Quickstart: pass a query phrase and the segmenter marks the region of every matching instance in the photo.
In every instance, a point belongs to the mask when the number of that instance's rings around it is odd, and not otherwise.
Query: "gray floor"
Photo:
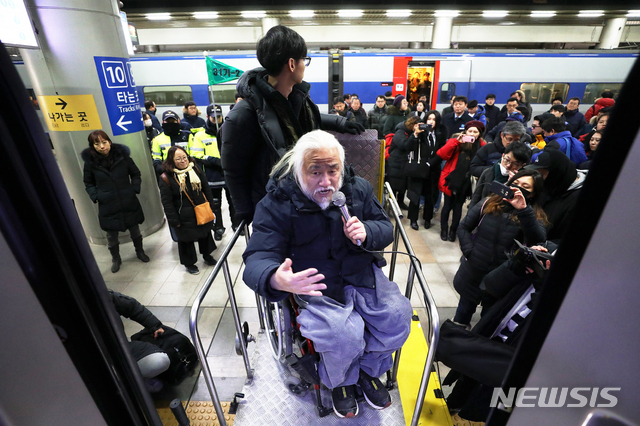
[[[132,243],[121,243],[122,266],[120,272],[114,274],[110,272],[110,254],[105,246],[92,245],[93,252],[108,287],[133,297],[148,307],[163,323],[189,335],[189,314],[194,300],[213,268],[200,261],[197,265],[202,272],[198,275],[188,274],[183,266],[179,264],[177,246],[171,239],[166,224],[162,229],[144,239],[145,250],[152,260],[148,263],[142,263],[135,256]],[[228,295],[221,272],[213,283],[210,291],[203,301],[199,315],[199,329],[203,345],[208,351],[208,360],[218,395],[222,401],[231,401],[235,393],[241,391],[246,379],[246,372],[242,357],[235,353],[235,328],[228,302]],[[407,219],[402,220],[416,255],[420,259],[427,282],[436,304],[441,323],[448,318],[452,318],[458,302],[458,295],[452,286],[453,278],[458,268],[461,255],[458,243],[444,242],[439,238],[439,213],[432,221],[433,226],[427,230],[421,224],[419,232],[412,230]],[[259,325],[255,295],[241,280],[242,262],[241,255],[246,245],[244,239],[240,237],[229,258],[230,275],[235,282],[234,291],[240,311],[240,319],[248,323],[252,334],[258,335]],[[164,390],[154,397],[165,400],[178,397],[184,400],[210,400],[209,392],[203,379],[195,374],[178,387]],[[411,300],[425,331],[429,323],[422,293],[416,279],[415,287]],[[399,254],[394,279],[404,293],[409,269],[408,257]],[[213,254],[216,260],[232,236],[229,228]],[[123,318],[128,337],[142,328],[138,324]],[[447,373],[446,367],[441,366],[440,371],[443,376]],[[228,223],[228,215],[225,204],[223,214]],[[473,323],[480,318],[476,313]],[[405,251],[401,242],[399,250]],[[251,343],[248,348],[253,351]]]

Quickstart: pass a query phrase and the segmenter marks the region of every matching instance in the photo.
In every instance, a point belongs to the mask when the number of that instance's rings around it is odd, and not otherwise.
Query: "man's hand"
[[[355,122],[351,122],[347,121],[345,124],[343,133],[349,133],[355,135],[364,132],[364,126],[359,123]]]
[[[291,293],[313,296],[323,296],[321,291],[327,288],[325,284],[318,282],[324,279],[324,275],[318,273],[317,269],[311,268],[305,270],[294,274],[291,267],[292,261],[288,257],[285,260],[278,268],[271,278],[270,283],[274,289]]]
[[[346,236],[350,239],[353,244],[358,245],[358,240],[363,244],[367,236],[366,229],[364,225],[356,216],[352,216],[346,224],[343,217],[343,230]]]
[[[158,328],[154,333],[153,335],[154,339],[156,339],[165,332],[164,331],[162,328]]]

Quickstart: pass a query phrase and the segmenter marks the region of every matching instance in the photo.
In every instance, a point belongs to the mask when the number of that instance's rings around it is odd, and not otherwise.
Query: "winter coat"
[[[447,114],[442,117],[442,123],[447,129],[447,137],[451,137],[455,133],[464,131],[464,125],[468,122],[473,120],[471,116],[466,112],[465,112],[458,118],[455,117],[455,112],[450,112],[452,113]]]
[[[569,157],[576,165],[584,162],[588,159],[586,155],[584,144],[571,135],[570,131],[567,130],[562,132],[554,134],[545,138],[546,145],[544,150],[546,151],[550,149],[556,149],[563,153],[567,154],[567,146],[569,142],[571,145],[569,155]],[[533,154],[531,161],[534,162],[539,154]]]
[[[492,194],[490,187],[490,185],[494,180],[505,184],[508,180],[509,176],[502,176],[499,163],[495,163],[493,167],[486,168],[480,176],[477,182],[475,190],[468,205],[468,209],[470,209],[474,206],[481,200]]]
[[[485,130],[486,130],[487,124],[487,118],[484,109],[481,105],[477,105],[477,110],[476,112],[472,117],[473,120],[481,121],[485,126]]]
[[[440,191],[448,196],[452,196],[452,192],[448,187],[445,180],[449,174],[455,170],[459,154],[460,141],[456,138],[452,138],[447,141],[445,145],[437,151],[437,155],[442,159],[446,161],[440,177],[438,186]],[[486,144],[483,139],[480,143],[482,147]]]
[[[586,121],[589,122],[592,117],[596,116],[601,109],[606,107],[610,107],[615,105],[615,100],[611,98],[601,98],[596,101],[594,105],[592,105],[584,115]]]
[[[169,225],[174,228],[179,242],[193,242],[206,237],[212,231],[213,221],[202,225],[198,225],[196,218],[194,207],[205,202],[205,196],[213,211],[214,208],[212,194],[205,175],[196,165],[193,170],[197,173],[202,185],[202,192],[196,192],[192,189],[188,173],[186,179],[186,191],[191,199],[191,201],[185,196],[178,183],[174,173],[169,173],[165,172],[159,179],[159,184],[162,203]],[[169,183],[168,186],[162,176],[166,176]]]
[[[419,112],[417,111],[412,111],[410,115],[410,116],[414,116],[418,117],[419,121],[423,123],[426,121],[426,111]]]
[[[145,127],[145,130],[147,138],[149,144],[149,148],[151,148],[152,144],[152,140],[162,132],[158,131],[153,125],[150,127]]]
[[[156,111],[146,110],[144,111],[149,114],[152,121],[152,127],[154,127],[159,133],[163,133],[163,129],[161,125],[159,120],[156,115]]]
[[[494,105],[490,106],[485,104],[484,109],[485,115],[487,119],[486,130],[485,128],[485,133],[489,132],[494,126],[498,124],[498,116],[500,113],[500,109]]]
[[[197,115],[193,116],[184,113],[181,122],[183,126],[183,129],[189,130],[193,129],[197,129],[204,128],[205,124],[205,120]]]
[[[148,309],[133,298],[111,290],[109,290],[110,297],[115,309],[118,314],[138,323],[144,327],[155,331],[162,327],[161,321],[151,313]],[[133,340],[129,342],[129,347],[132,355],[137,361],[153,353],[165,352],[160,347],[146,342]],[[124,325],[122,325],[122,331],[125,332]]]
[[[368,120],[366,112],[361,106],[357,111],[351,110],[352,115],[354,116],[355,122],[356,122],[362,125],[365,129],[368,128]]]
[[[416,205],[420,203],[420,198],[422,193],[423,185],[430,181],[436,182],[439,178],[441,171],[441,158],[437,156],[436,152],[446,143],[446,128],[441,125],[434,130],[435,142],[433,147],[429,148],[427,141],[428,134],[426,131],[419,134],[418,140],[414,137],[408,140],[408,150],[413,153],[413,158],[418,160],[422,163],[426,163],[430,164],[429,173],[423,178],[408,177],[407,186],[407,195],[410,201]],[[418,156],[418,142],[420,145],[420,159]]]
[[[587,120],[586,120],[584,115],[577,109],[570,111],[566,111],[563,116],[568,124],[568,129],[574,137],[580,136],[579,135],[580,130],[587,124]]]
[[[253,232],[243,256],[246,265],[243,277],[246,284],[256,292],[271,301],[280,301],[290,294],[273,289],[269,279],[286,258],[291,259],[293,272],[299,272],[309,268],[314,268],[325,277],[322,282],[328,286],[322,293],[339,301],[344,301],[343,288],[348,285],[371,288],[375,286],[372,264],[377,261],[375,256],[358,248],[344,235],[341,211],[336,208],[321,209],[318,204],[304,195],[293,177],[289,175],[279,180],[270,179],[267,195],[257,206],[253,224]],[[367,236],[361,245],[368,250],[381,250],[393,241],[393,226],[373,192],[371,185],[366,180],[357,177],[350,168],[345,171],[344,184],[340,190],[344,193],[350,214],[359,218],[364,224]]]
[[[472,176],[479,177],[483,171],[493,166],[496,162],[500,160],[505,150],[502,142],[502,138],[498,138],[494,143],[487,144],[478,150],[471,162],[470,171]]]
[[[388,114],[385,121],[383,130],[383,134],[386,136],[390,133],[395,133],[398,124],[404,122],[409,118],[411,111],[408,109],[403,111],[392,105],[388,107]]]
[[[383,132],[384,127],[384,123],[388,114],[388,108],[386,105],[382,108],[379,108],[377,105],[369,111],[368,116],[369,123],[368,128],[378,130],[378,139],[384,139],[385,135]]]
[[[544,242],[546,238],[546,231],[543,225],[537,220],[533,208],[529,205],[521,210],[516,210],[509,204],[505,203],[501,214],[483,214],[482,210],[485,205],[485,200],[480,201],[471,209],[460,223],[457,233],[464,258],[463,263],[467,264],[463,269],[466,274],[456,274],[454,281],[454,287],[461,296],[471,300],[480,301],[480,293],[479,284],[487,273],[494,269],[507,260],[506,254],[514,244],[514,238],[529,246]],[[511,218],[512,212],[519,221],[519,224]]]
[[[571,221],[575,207],[582,185],[582,180],[578,185],[572,186],[565,191],[558,194],[549,194],[549,191],[545,192],[544,197],[541,204],[547,216],[550,226],[548,234],[548,240],[558,243]],[[578,172],[583,181],[587,172]]]
[[[403,121],[397,124],[395,133],[389,148],[389,157],[386,163],[386,179],[390,184],[394,192],[398,192],[403,193],[406,188],[407,177],[402,172],[404,164],[408,162],[408,154],[410,153],[409,144],[409,139],[414,137],[413,133],[406,129]]]
[[[104,231],[118,231],[123,232],[136,225],[143,223],[145,218],[142,208],[137,198],[141,188],[141,173],[130,155],[130,149],[124,145],[112,143],[110,154],[113,158],[113,162],[109,170],[99,164],[96,158],[91,155],[92,148],[88,148],[82,151],[81,158],[85,161],[83,177],[85,188],[91,199],[94,203],[98,203],[99,209],[98,213],[100,226]]]

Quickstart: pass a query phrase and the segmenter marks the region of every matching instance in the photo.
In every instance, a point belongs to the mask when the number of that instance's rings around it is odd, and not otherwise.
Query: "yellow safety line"
[[[422,377],[422,372],[425,364],[428,348],[420,322],[413,320],[410,335],[403,347],[398,372],[397,381],[406,423],[410,426]],[[441,388],[437,373],[432,371],[418,425],[454,426],[445,401],[442,397],[437,399],[433,390]],[[415,310],[413,318],[417,318]]]

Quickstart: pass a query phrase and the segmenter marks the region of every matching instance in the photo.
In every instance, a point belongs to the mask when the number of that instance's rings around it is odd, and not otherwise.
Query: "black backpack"
[[[160,347],[169,357],[170,361],[170,365],[169,369],[158,376],[159,379],[171,385],[179,384],[192,371],[198,366],[198,358],[195,348],[187,336],[170,327],[163,325],[164,333],[154,340],[153,334],[154,330],[150,329],[145,329],[131,336],[131,340],[144,341]]]

